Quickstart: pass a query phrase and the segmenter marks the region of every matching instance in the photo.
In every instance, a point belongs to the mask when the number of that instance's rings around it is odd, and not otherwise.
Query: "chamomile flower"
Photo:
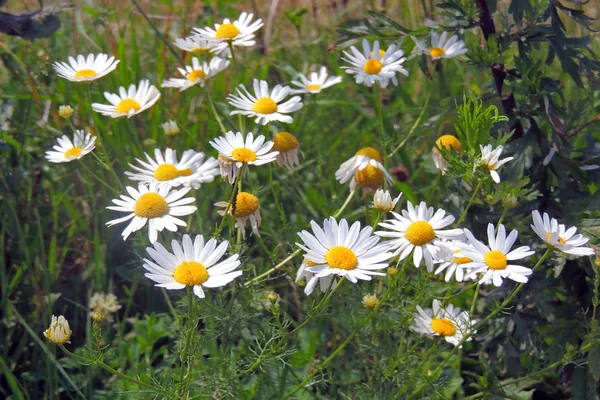
[[[457,239],[463,236],[463,229],[442,229],[454,223],[455,217],[447,215],[443,209],[439,209],[434,213],[433,207],[428,208],[425,202],[421,202],[416,208],[408,200],[406,210],[402,210],[402,215],[392,211],[394,218],[380,223],[379,226],[390,230],[374,232],[381,237],[390,238],[389,244],[395,251],[394,256],[400,255],[400,261],[405,259],[413,252],[413,264],[418,268],[424,258],[428,272],[433,272],[434,261],[444,245],[443,240]]]
[[[460,40],[457,35],[453,35],[450,39],[446,41],[448,33],[444,31],[439,37],[437,32],[433,31],[431,35],[431,46],[427,47],[426,42],[422,42],[413,36],[411,36],[417,46],[422,53],[429,54],[432,58],[434,60],[442,58],[453,58],[466,53],[467,49],[464,41]]]
[[[381,154],[375,149],[371,147],[366,147],[361,149],[352,157],[343,163],[335,173],[336,178],[341,184],[351,180],[351,190],[355,188],[357,184],[357,172],[362,170],[358,177],[361,182],[368,183],[370,182],[376,189],[383,186],[384,180],[389,183],[393,183],[393,179],[389,173],[381,163],[382,159]]]
[[[158,187],[169,186],[176,187],[181,185],[186,186],[190,186],[196,189],[200,188],[202,183],[212,182],[215,177],[219,175],[218,161],[212,157],[205,159],[205,154],[201,152],[197,152],[193,150],[184,151],[179,161],[175,150],[167,148],[164,153],[157,149],[154,150],[155,160],[145,153],[146,161],[136,158],[136,160],[142,167],[131,164],[128,165],[136,171],[132,172],[126,171],[125,173],[130,179],[144,183],[156,182]]]
[[[300,164],[298,156],[299,148],[299,141],[295,136],[287,132],[278,132],[273,138],[273,144],[272,151],[277,151],[278,153],[275,161],[280,166],[290,169],[292,169]]]
[[[318,74],[316,72],[312,72],[309,78],[302,74],[298,74],[299,81],[291,81],[292,84],[299,87],[301,89],[292,89],[289,93],[307,93],[316,94],[327,88],[339,83],[342,82],[342,77],[334,76],[329,77],[326,67],[322,66]]]
[[[208,27],[200,29],[194,28],[195,33],[201,38],[210,41],[213,45],[214,52],[227,48],[230,43],[233,47],[240,46],[246,47],[255,45],[255,32],[263,26],[262,20],[260,18],[252,23],[253,15],[243,12],[238,19],[232,22],[228,19],[225,19],[222,24],[216,24],[214,29]]]
[[[443,336],[445,341],[455,346],[459,346],[466,334],[472,335],[474,333],[470,331],[475,321],[471,320],[469,313],[466,310],[461,312],[460,308],[455,308],[451,303],[447,308],[443,308],[440,300],[434,299],[432,307],[424,310],[418,305],[414,321],[410,328],[412,331],[430,336]],[[471,340],[470,336],[467,341]]]
[[[162,83],[162,87],[178,88],[180,92],[197,85],[204,87],[205,81],[227,68],[230,62],[219,57],[214,57],[208,62],[204,61],[201,63],[196,57],[192,57],[192,66],[186,65],[184,69],[179,67],[178,70],[184,78],[170,78]]]
[[[447,151],[455,150],[458,154],[462,152],[462,147],[460,142],[456,136],[450,135],[442,135],[436,140],[435,145],[432,149],[432,156],[435,165],[437,169],[441,170],[441,171],[444,176],[449,166],[449,165],[442,154],[441,154],[439,149],[444,149]]]
[[[100,78],[106,75],[112,71],[117,67],[119,61],[114,58],[102,53],[97,55],[89,54],[86,59],[83,55],[78,55],[76,59],[72,57],[68,58],[69,64],[62,62],[54,62],[53,67],[57,72],[59,76],[68,80],[75,82],[89,82]]]
[[[534,224],[530,225],[534,232],[551,248],[575,256],[587,256],[594,255],[594,249],[582,246],[588,243],[589,239],[580,234],[576,234],[578,228],[574,227],[566,228],[565,224],[559,224],[557,220],[553,218],[551,220],[547,212],[542,215],[537,210],[533,210],[532,215]]]
[[[220,175],[224,180],[228,180],[229,184],[233,185],[240,169],[237,165],[237,161],[230,159],[226,157],[219,153],[217,158],[219,163]],[[247,168],[242,168],[242,176],[245,176],[247,173]]]
[[[260,236],[258,229],[260,226],[262,221],[260,211],[258,198],[253,194],[245,192],[239,192],[236,196],[234,203],[231,207],[228,202],[221,202],[215,203],[215,206],[224,208],[224,210],[219,210],[217,214],[224,216],[226,212],[236,218],[236,228],[241,230],[243,238],[245,238],[245,225],[247,221],[250,221],[250,225],[254,234]]]
[[[179,134],[180,130],[176,122],[172,120],[170,120],[166,122],[161,124],[162,129],[163,128],[165,136],[166,136],[170,137]]]
[[[495,183],[500,183],[501,179],[499,175],[496,171],[498,169],[503,165],[513,159],[513,157],[508,157],[500,160],[500,156],[503,151],[503,146],[498,146],[495,150],[491,144],[484,146],[480,145],[482,161],[482,166],[488,170],[492,178]]]
[[[70,338],[72,334],[68,321],[62,316],[57,317],[53,315],[49,328],[43,332],[44,336],[53,343],[60,345],[66,343],[70,343]]]
[[[54,151],[47,151],[46,155],[47,160],[54,163],[60,163],[73,161],[81,158],[92,151],[95,147],[95,143],[96,137],[88,133],[87,134],[82,130],[76,130],[72,141],[65,135],[56,139],[58,144],[53,146]]]
[[[59,108],[58,113],[60,117],[67,120],[71,118],[74,113],[74,109],[69,105],[60,105]]]
[[[381,212],[388,212],[394,209],[402,195],[402,192],[393,200],[388,190],[378,189],[375,193],[373,203],[373,208]]]
[[[90,299],[88,306],[91,311],[91,316],[101,320],[113,321],[111,314],[116,312],[123,307],[118,303],[118,299],[115,295],[111,293],[95,292]]]
[[[284,102],[283,101],[290,93],[291,89],[287,86],[276,85],[270,93],[267,82],[254,79],[253,84],[254,96],[247,90],[243,84],[236,88],[237,95],[228,95],[228,102],[238,109],[231,111],[230,115],[241,114],[250,117],[256,117],[255,122],[264,125],[273,121],[278,121],[286,123],[292,123],[293,119],[290,115],[284,115],[298,110],[303,106],[300,96],[295,96]]]
[[[380,238],[372,235],[372,228],[368,225],[361,230],[360,222],[355,222],[350,228],[347,221],[343,219],[338,223],[334,217],[325,220],[322,229],[315,221],[311,221],[312,233],[305,230],[297,234],[303,242],[295,244],[308,253],[304,257],[317,265],[309,267],[305,270],[314,274],[305,288],[305,293],[309,295],[320,278],[332,276],[341,276],[356,284],[358,280],[371,280],[373,275],[385,276],[385,273],[375,271],[388,267],[387,261],[392,257],[388,244],[378,243]]]
[[[240,132],[234,133],[230,131],[225,134],[225,137],[217,137],[209,144],[218,151],[220,156],[228,160],[233,161],[238,169],[245,165],[262,165],[274,161],[279,153],[271,150],[274,144],[272,141],[264,141],[267,139],[262,135],[258,135],[255,140],[252,132],[247,133],[245,140]]]
[[[376,294],[368,294],[364,295],[361,302],[365,308],[374,308],[379,304],[379,300]]]
[[[307,288],[305,289],[305,293],[310,294],[314,289],[314,285],[315,287],[318,282],[321,292],[325,293],[329,287],[333,276],[326,276],[313,280],[312,279],[316,273],[311,272],[307,270],[307,268],[314,267],[318,264],[308,259],[305,253],[303,261],[300,267],[297,272],[295,282],[299,282],[301,279],[305,278],[307,283]],[[337,280],[332,285],[332,290],[337,284]],[[309,282],[313,286],[309,288],[308,287]]]
[[[380,46],[378,41],[374,42],[372,52],[369,42],[365,39],[363,42],[363,52],[361,53],[356,47],[352,46],[350,48],[351,53],[344,51],[342,59],[351,65],[342,67],[346,72],[355,76],[355,80],[357,84],[364,84],[370,88],[376,82],[383,88],[387,86],[391,80],[394,85],[398,84],[396,74],[400,73],[408,77],[408,71],[401,65],[406,59],[402,50],[398,49],[395,44],[390,45],[386,51],[380,50]]]
[[[218,56],[225,57],[230,57],[231,53],[228,47],[218,49],[218,50],[214,48],[214,43],[211,41],[203,38],[197,34],[191,34],[193,35],[183,38],[177,38],[174,43],[175,46],[184,51],[197,55],[211,53],[213,53]]]
[[[108,206],[107,209],[129,213],[124,217],[107,222],[107,227],[127,221],[132,220],[122,233],[123,240],[126,240],[131,233],[141,229],[147,224],[150,243],[155,243],[158,237],[158,232],[166,229],[172,232],[177,231],[177,226],[187,226],[186,222],[175,217],[188,215],[196,211],[197,207],[189,204],[196,201],[193,197],[182,198],[192,189],[188,187],[177,190],[166,186],[158,187],[158,182],[152,182],[148,185],[139,183],[138,189],[129,186],[125,187],[130,196],[122,195],[118,198],[111,201],[117,206]]]
[[[439,264],[438,268],[435,270],[434,274],[439,274],[445,271],[445,281],[448,282],[454,276],[457,282],[462,282],[466,273],[467,275],[471,270],[463,268],[463,265],[474,261],[469,258],[464,256],[461,251],[459,244],[464,245],[462,242],[449,241],[444,243],[441,247],[441,251],[437,256]]]
[[[470,278],[479,274],[483,274],[479,282],[484,283],[492,282],[497,287],[503,283],[503,279],[507,278],[517,282],[524,283],[528,281],[528,276],[532,274],[532,269],[513,264],[509,264],[509,262],[525,258],[534,254],[534,251],[530,251],[529,246],[522,246],[512,251],[511,250],[518,236],[517,230],[512,230],[507,238],[505,226],[500,224],[496,235],[494,224],[489,223],[487,229],[489,247],[476,239],[468,229],[464,230],[468,243],[473,247],[461,246],[461,254],[469,258],[473,261],[462,266],[472,270],[465,277]]]
[[[225,286],[243,273],[235,270],[241,265],[238,254],[234,254],[223,260],[229,244],[227,240],[219,244],[213,237],[205,242],[203,235],[197,235],[194,240],[187,234],[183,236],[181,244],[175,240],[171,241],[173,254],[159,243],[154,243],[154,247],[146,247],[147,252],[152,259],[144,259],[143,267],[148,271],[145,276],[157,283],[156,286],[172,290],[183,289],[187,286],[193,286],[193,293],[200,298],[205,298],[204,288],[215,288]]]
[[[159,99],[161,95],[157,88],[150,84],[149,80],[142,80],[136,88],[136,84],[131,84],[127,90],[123,87],[119,87],[119,95],[106,92],[104,94],[105,98],[112,104],[107,105],[96,103],[92,103],[92,109],[97,112],[101,113],[102,115],[109,116],[113,118],[118,118],[127,116],[129,118],[144,111],[154,105]]]

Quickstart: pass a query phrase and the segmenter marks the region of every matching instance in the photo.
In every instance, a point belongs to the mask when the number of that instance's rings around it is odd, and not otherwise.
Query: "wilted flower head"
[[[68,322],[62,315],[58,317],[53,315],[49,328],[43,332],[44,336],[53,343],[58,344],[70,343],[69,339],[70,339],[72,332],[69,326]]]

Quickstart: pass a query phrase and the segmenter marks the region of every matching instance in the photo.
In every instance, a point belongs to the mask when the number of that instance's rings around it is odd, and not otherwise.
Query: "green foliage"
[[[479,150],[479,146],[485,144],[489,143],[491,129],[495,123],[508,121],[507,117],[500,114],[498,108],[494,105],[484,106],[483,101],[470,97],[463,96],[463,105],[457,105],[458,117],[454,127],[461,143],[465,144],[470,153],[474,153]],[[499,141],[504,142],[509,138],[505,137]]]

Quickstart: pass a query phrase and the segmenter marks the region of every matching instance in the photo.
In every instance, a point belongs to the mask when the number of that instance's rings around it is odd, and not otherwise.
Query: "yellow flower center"
[[[350,249],[346,247],[340,246],[335,246],[327,251],[325,257],[326,261],[330,268],[335,268],[347,270],[351,270],[355,269],[358,263],[357,257],[354,252]]]
[[[232,39],[238,35],[239,33],[240,35],[240,31],[234,24],[228,23],[224,23],[226,24],[221,24],[217,30],[215,35],[217,39]]]
[[[156,218],[164,216],[169,210],[168,204],[164,198],[160,195],[156,193],[151,192],[141,195],[140,197],[136,202],[134,209],[134,215],[145,218]]]
[[[375,75],[379,73],[383,67],[383,64],[378,60],[368,60],[365,64],[363,68],[364,72],[370,75]]]
[[[471,259],[467,257],[459,257],[453,259],[454,263],[461,265],[464,264],[472,262],[472,259]]]
[[[274,136],[273,140],[274,144],[271,150],[282,152],[287,152],[291,150],[299,147],[299,142],[295,136],[287,132],[279,132]]]
[[[434,318],[431,323],[431,327],[434,332],[442,336],[453,336],[456,332],[456,328],[453,323],[449,320],[445,318],[438,319]]]
[[[77,71],[75,74],[75,78],[89,78],[94,77],[97,75],[96,71],[89,69],[85,69],[83,70]]]
[[[374,148],[370,147],[365,147],[356,152],[355,155],[365,156],[378,161],[381,162],[382,160],[381,154]]]
[[[455,136],[451,135],[442,135],[437,139],[435,143],[438,148],[443,148],[449,151],[453,149],[460,153],[461,151],[462,153],[462,148],[461,144],[458,139]]]
[[[206,268],[201,264],[195,261],[189,262],[183,262],[175,269],[174,274],[174,278],[176,282],[189,286],[200,285],[208,280],[209,274]]]
[[[443,48],[439,48],[433,47],[429,49],[431,57],[440,57],[444,55],[445,54],[445,50]]]
[[[306,258],[305,257],[304,262],[308,267],[313,267],[317,265],[316,263]]]
[[[504,270],[508,263],[505,254],[498,250],[494,250],[489,252],[485,256],[485,262],[488,267],[493,270]]]
[[[194,82],[199,79],[202,80],[205,78],[206,74],[200,69],[196,70],[194,70],[189,73],[187,77],[188,80]]]
[[[424,221],[417,221],[412,223],[407,229],[405,233],[405,238],[411,243],[416,246],[421,246],[430,242],[435,238],[435,233],[433,227],[428,222]]]
[[[246,192],[241,192],[237,194],[234,209],[234,216],[240,218],[246,217],[254,213],[258,210],[259,206],[259,202],[258,198],[254,195]]]
[[[252,150],[247,148],[237,148],[232,151],[232,157],[236,160],[244,163],[251,162],[255,161],[257,157],[256,153]]]
[[[379,51],[379,58],[381,59],[385,55],[386,51],[381,49]],[[373,58],[374,60],[374,53],[372,50],[370,55],[372,60]]]
[[[490,164],[492,165],[485,163],[483,163],[483,167],[490,171],[493,170],[497,169],[495,168],[496,164]]]
[[[121,101],[117,106],[115,112],[118,113],[127,113],[131,110],[138,111],[141,107],[139,103],[135,100],[130,98],[126,98]]]
[[[565,240],[563,238],[559,237],[558,240],[558,242],[564,245],[566,245],[567,244]],[[548,244],[552,235],[552,232],[550,232],[546,234],[548,242],[547,242]]]
[[[79,157],[82,151],[82,149],[80,146],[76,146],[66,151],[64,155],[65,155],[65,158],[75,157]]]
[[[209,52],[210,48],[198,47],[191,49],[190,52],[196,54],[201,53],[205,53]]]
[[[377,189],[383,187],[384,183],[384,174],[382,170],[370,164],[363,169],[355,171],[355,180],[360,186],[365,187],[371,189]]]
[[[311,84],[306,87],[307,90],[312,91],[318,90],[322,87],[321,86],[320,84]]]
[[[156,170],[154,174],[154,178],[160,181],[169,181],[181,176],[189,176],[193,173],[191,169],[179,170],[172,164],[161,164]]]
[[[278,107],[274,100],[268,97],[262,97],[257,100],[253,107],[253,111],[260,114],[270,114],[275,113],[278,109]]]

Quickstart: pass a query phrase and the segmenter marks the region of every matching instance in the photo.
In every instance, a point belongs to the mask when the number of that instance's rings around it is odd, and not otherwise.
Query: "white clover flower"
[[[489,223],[487,229],[489,247],[475,238],[468,229],[464,229],[468,242],[472,247],[461,245],[461,253],[474,261],[461,265],[465,268],[472,269],[466,276],[467,279],[481,273],[480,283],[487,283],[491,282],[497,287],[502,285],[504,279],[510,279],[517,282],[524,283],[528,281],[528,276],[532,274],[532,269],[513,264],[509,264],[509,262],[529,257],[535,253],[530,250],[529,246],[522,246],[512,251],[510,250],[518,238],[518,230],[512,230],[507,238],[505,226],[500,224],[496,235],[494,225]]]
[[[72,142],[65,134],[61,137],[57,138],[58,145],[53,146],[54,151],[48,151],[44,154],[49,161],[55,163],[62,163],[80,159],[91,152],[95,147],[96,136],[86,133],[82,130],[76,130]]]
[[[500,183],[501,179],[499,175],[496,170],[509,161],[513,160],[513,157],[508,157],[501,160],[500,156],[503,151],[503,146],[499,146],[495,149],[492,150],[492,144],[484,146],[486,147],[480,145],[482,161],[482,165],[488,170],[492,178],[495,183]]]
[[[453,58],[466,53],[467,49],[464,41],[460,40],[457,35],[453,35],[447,42],[446,39],[449,33],[443,32],[439,37],[437,32],[433,31],[431,35],[431,45],[427,47],[426,42],[422,42],[413,36],[411,36],[417,46],[422,53],[429,54],[432,58],[434,60],[442,58]]]
[[[146,110],[155,104],[159,99],[161,95],[157,88],[150,84],[149,80],[141,80],[138,86],[131,84],[127,90],[123,87],[119,87],[119,95],[115,94],[104,92],[104,96],[112,105],[107,105],[96,103],[92,103],[92,109],[97,112],[113,118],[118,118],[127,116],[129,118]]]
[[[391,248],[395,250],[394,256],[400,255],[400,261],[405,259],[412,253],[415,267],[419,267],[423,258],[429,272],[433,272],[434,262],[438,253],[445,244],[442,240],[458,239],[464,235],[462,229],[442,229],[454,223],[455,218],[451,215],[447,215],[443,209],[439,209],[434,213],[433,207],[428,208],[425,202],[421,202],[416,208],[408,200],[406,210],[402,210],[402,215],[392,211],[394,218],[380,223],[378,225],[390,231],[378,231],[374,234],[390,239]]]
[[[533,210],[532,215],[534,224],[530,225],[533,231],[551,248],[555,249],[564,253],[580,257],[583,256],[590,256],[595,254],[594,249],[587,247],[582,247],[590,240],[581,234],[576,234],[578,228],[574,227],[566,228],[565,224],[559,224],[557,220],[553,218],[551,220],[547,213],[543,213],[543,219],[538,210]]]
[[[283,101],[291,92],[290,87],[286,86],[276,85],[270,93],[267,82],[254,79],[253,83],[254,95],[249,92],[243,84],[236,88],[237,95],[232,94],[228,95],[228,102],[237,109],[231,111],[230,115],[241,114],[250,117],[256,117],[255,122],[264,125],[273,121],[279,121],[285,123],[293,123],[293,118],[287,114],[297,111],[303,106],[300,96],[295,96],[284,102]]]
[[[379,238],[372,235],[372,228],[368,226],[361,229],[360,222],[355,222],[350,228],[347,221],[343,219],[338,223],[335,218],[331,217],[324,221],[322,229],[315,221],[311,221],[312,233],[305,230],[297,234],[304,243],[296,243],[302,250],[306,251],[305,259],[312,261],[317,265],[305,268],[306,271],[314,274],[305,288],[305,294],[310,294],[321,277],[341,276],[356,284],[360,280],[371,280],[373,275],[385,276],[385,273],[375,271],[388,267],[387,261],[392,257],[392,253],[388,252],[389,246],[379,242]]]
[[[342,59],[351,65],[341,67],[348,73],[354,75],[357,84],[364,84],[370,88],[375,82],[385,89],[391,79],[393,84],[397,86],[398,82],[395,74],[400,73],[408,77],[408,71],[401,65],[406,59],[402,50],[397,49],[395,44],[390,45],[386,51],[380,50],[379,42],[375,41],[373,47],[373,52],[366,38],[363,42],[363,52],[361,53],[356,47],[352,46],[349,48],[351,53],[344,51]]]
[[[334,85],[342,82],[342,77],[334,76],[329,77],[327,71],[326,67],[322,66],[318,74],[316,72],[312,72],[309,78],[302,74],[297,75],[300,81],[291,81],[292,84],[300,88],[301,89],[292,89],[290,92],[294,94],[307,93],[315,94],[319,93],[324,89],[328,88]]]
[[[147,252],[153,260],[145,259],[143,266],[148,272],[144,275],[156,283],[156,287],[163,287],[169,290],[176,290],[191,286],[195,295],[200,298],[205,298],[204,288],[215,288],[225,286],[243,273],[235,270],[242,264],[237,253],[221,261],[228,248],[228,241],[224,241],[217,246],[218,242],[213,238],[205,242],[203,235],[197,235],[192,243],[190,235],[183,235],[181,244],[175,240],[171,241],[173,254],[158,242],[154,243],[154,247],[146,247]]]
[[[53,67],[57,72],[59,76],[68,80],[75,82],[89,82],[100,78],[106,75],[112,71],[117,67],[119,61],[114,58],[102,53],[97,55],[89,54],[86,59],[83,55],[78,55],[76,59],[72,57],[68,58],[69,64],[62,62],[54,62]]]
[[[424,334],[430,336],[443,336],[445,341],[458,347],[467,333],[471,335],[475,332],[470,331],[475,322],[470,317],[469,313],[466,310],[461,312],[460,308],[455,308],[451,303],[447,308],[443,308],[439,300],[434,298],[432,308],[424,310],[418,305],[414,321],[410,328],[415,332]],[[470,336],[467,341],[471,340]]]

